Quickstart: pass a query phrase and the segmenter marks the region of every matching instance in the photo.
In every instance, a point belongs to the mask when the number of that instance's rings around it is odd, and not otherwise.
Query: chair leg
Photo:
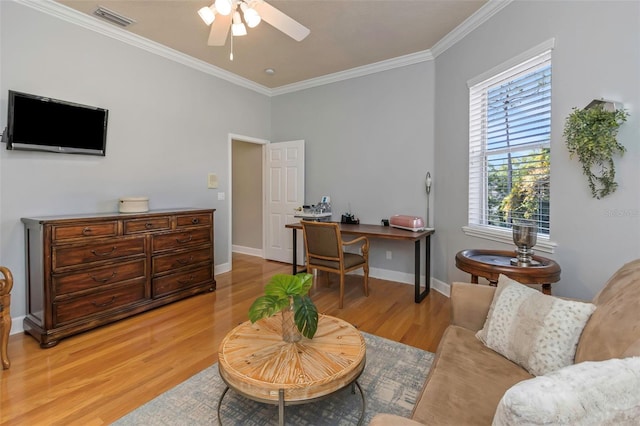
[[[343,271],[341,274],[340,272],[340,288],[339,309],[342,309],[343,307],[344,293],[344,286],[345,276]]]
[[[365,296],[369,297],[368,281],[369,269],[368,264],[364,264],[366,265],[363,267],[364,274],[363,279],[364,290]]]

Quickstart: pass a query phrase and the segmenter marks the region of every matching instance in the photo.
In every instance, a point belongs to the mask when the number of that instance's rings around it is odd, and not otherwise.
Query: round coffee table
[[[461,270],[471,274],[471,282],[477,284],[479,275],[489,280],[490,284],[495,286],[498,280],[499,275],[503,274],[523,284],[541,284],[543,293],[547,294],[551,294],[551,284],[560,280],[561,267],[554,261],[540,256],[533,256],[533,260],[539,263],[535,265],[527,266],[519,266],[511,264],[511,258],[516,257],[516,251],[505,251],[474,249],[460,251],[456,255],[456,267]]]
[[[323,398],[351,385],[354,393],[357,386],[362,399],[362,411],[359,424],[363,421],[365,409],[365,401],[363,392],[357,381],[365,366],[366,358],[366,350],[364,338],[356,328],[341,319],[324,315],[320,315],[317,332],[313,339],[304,338],[298,343],[287,343],[282,340],[282,317],[278,314],[252,324],[248,321],[234,328],[223,340],[219,348],[219,374],[228,387],[221,396],[218,405],[218,419],[220,424],[220,409],[222,401],[229,388],[250,399],[260,402],[279,405],[279,424],[284,425],[284,406],[289,405],[309,403]]]

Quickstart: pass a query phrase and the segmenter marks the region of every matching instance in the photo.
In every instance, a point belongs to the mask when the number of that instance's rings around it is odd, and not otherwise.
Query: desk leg
[[[298,271],[297,266],[297,230],[294,228],[292,228],[292,242],[293,246],[292,251],[292,275],[296,275],[298,273],[306,272],[307,270],[306,266],[302,269]]]
[[[426,260],[425,265],[425,289],[422,293],[420,290],[420,247],[421,241],[419,240],[415,241],[415,260],[414,258],[415,266],[415,303],[419,303],[429,294],[430,290],[430,237],[428,234],[425,238],[425,256]]]
[[[292,238],[292,245],[293,243],[292,250],[292,274],[296,276],[297,270],[297,232],[295,228],[292,228],[293,237]]]

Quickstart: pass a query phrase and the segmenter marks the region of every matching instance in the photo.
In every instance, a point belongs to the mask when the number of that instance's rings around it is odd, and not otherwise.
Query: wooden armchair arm
[[[3,276],[0,279],[0,363],[3,369],[8,369],[10,365],[7,351],[8,349],[8,340],[11,327],[10,304],[10,295],[13,285],[13,278],[9,269],[5,267],[0,266],[0,274]]]
[[[361,236],[352,240],[346,241],[342,241],[342,244],[346,246],[348,245],[352,245],[359,242],[362,242],[362,246],[361,249],[364,257],[367,258],[368,256],[369,246],[369,242],[367,237],[365,236]]]

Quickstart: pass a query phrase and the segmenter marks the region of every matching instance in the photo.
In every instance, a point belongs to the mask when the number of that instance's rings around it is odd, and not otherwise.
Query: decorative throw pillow
[[[595,362],[584,362],[569,366],[548,374],[520,382],[509,389],[502,398],[497,408],[493,422],[494,426],[523,424],[530,425],[637,425],[640,418],[640,356]]]
[[[500,274],[497,288],[484,327],[476,335],[485,345],[521,366],[534,375],[542,375],[566,366],[573,364],[577,344],[585,324],[595,309],[595,304],[565,300],[542,294],[536,290],[521,284]]]

